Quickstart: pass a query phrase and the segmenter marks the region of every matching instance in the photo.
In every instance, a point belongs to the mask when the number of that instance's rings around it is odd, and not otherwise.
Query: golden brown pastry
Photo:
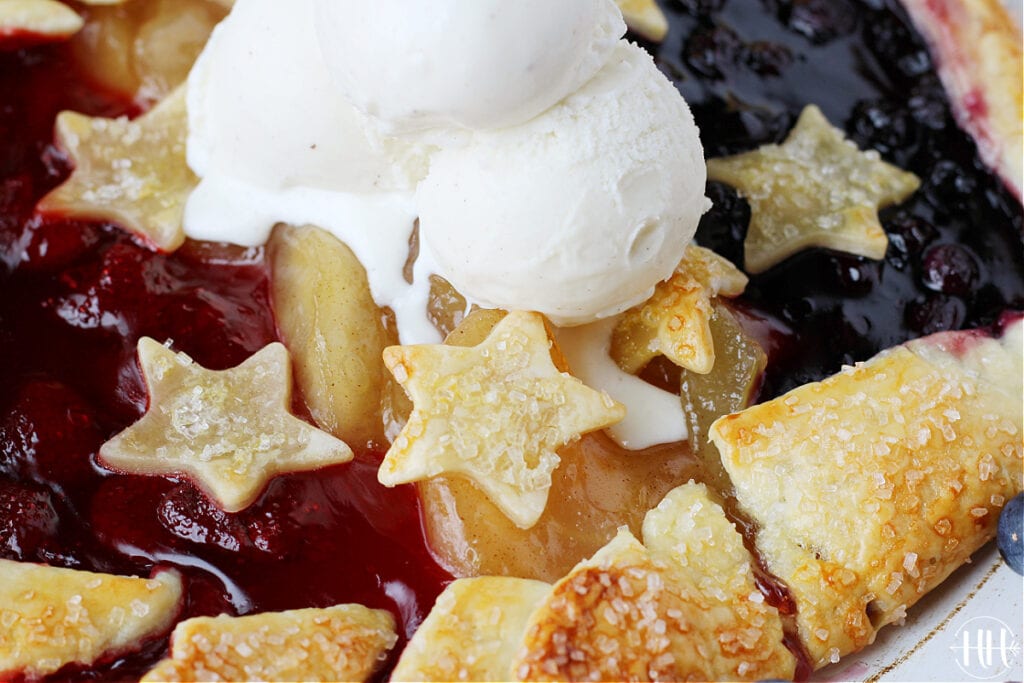
[[[958,123],[975,139],[980,157],[1002,177],[1008,188],[1021,200],[1024,175],[1024,103],[1020,28],[1015,23],[1000,0],[902,0],[911,19],[929,44],[941,80],[950,97]]]
[[[183,584],[177,571],[165,571],[149,579],[117,576],[0,559],[0,679],[12,674],[20,674],[32,678],[48,675],[71,663],[91,664],[104,656],[119,654],[137,648],[142,641],[167,631],[179,610]]]
[[[904,344],[819,383],[808,384],[774,400],[717,420],[710,431],[743,509],[760,525],[756,543],[770,570],[788,586],[797,605],[799,631],[815,666],[823,666],[872,642],[882,625],[901,622],[908,608],[949,575],[994,534],[1000,507],[1022,489],[1022,320],[1017,319],[998,340],[978,332],[945,333]]]
[[[237,617],[195,618],[180,622],[173,632],[171,654],[143,677],[142,681],[365,681],[379,666],[397,639],[393,617],[386,611],[369,609],[355,603],[321,609],[304,609]]]

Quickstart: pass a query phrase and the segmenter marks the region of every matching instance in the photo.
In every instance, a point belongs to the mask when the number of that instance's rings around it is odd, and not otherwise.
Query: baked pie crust
[[[801,638],[817,668],[871,643],[879,627],[902,620],[908,609],[993,537],[1001,506],[1024,488],[1024,419],[1022,415],[1024,319],[1010,323],[999,340],[973,332],[945,333],[909,342],[819,383],[807,384],[776,399],[719,419],[710,430],[743,508],[758,525],[757,546],[770,571],[784,582],[795,599]]]
[[[1001,505],[1022,489],[1021,360],[1022,326],[1020,319],[1007,322],[1001,339],[971,332],[947,333],[908,343],[827,380],[721,419],[710,430],[742,512],[758,525],[756,551],[797,604],[796,625],[815,668],[871,643],[879,627],[893,623],[991,536]],[[796,660],[783,641],[783,621],[754,582],[754,557],[706,487],[692,483],[672,490],[643,522],[643,544],[626,529],[554,584],[502,576],[457,580],[447,588],[402,655],[394,680],[564,679],[747,679],[794,676]],[[514,311],[505,316],[481,345],[459,348],[457,333],[445,347],[392,347],[384,360],[415,401],[414,411],[380,472],[388,486],[445,471],[469,473],[517,524],[527,528],[544,509],[558,448],[621,418],[622,408],[569,375],[540,315]],[[183,584],[175,572],[134,579],[0,560],[0,672],[31,676],[51,674],[67,663],[91,664],[165,631],[178,613]],[[185,100],[180,88],[135,121],[92,118],[68,112],[58,119],[58,141],[76,162],[74,175],[40,204],[41,211],[118,223],[162,251],[182,245],[181,211],[195,181],[184,160]],[[325,609],[186,620],[175,629],[172,652],[144,680],[275,678],[365,679],[397,641],[391,614],[346,604]],[[983,156],[1021,196],[1020,42],[997,5],[986,0],[906,0],[907,8],[937,54],[941,74]],[[619,364],[635,373],[660,353],[692,373],[708,373],[716,361],[710,323],[728,312],[716,298],[741,294],[747,278],[721,258],[694,246],[675,275],[620,323]],[[852,239],[811,227],[748,254],[748,267],[757,273],[807,245],[827,246],[880,259],[886,247],[875,211],[914,192],[919,180],[855,150],[811,106],[784,147],[804,133],[856,160],[831,163],[867,176],[853,206],[827,206],[816,227],[854,226]],[[234,468],[245,482],[227,485],[181,463],[136,470],[196,475],[227,512],[248,506],[273,473],[349,460],[353,453],[339,440],[307,425],[297,442],[317,441],[322,452],[309,460],[269,466],[254,478],[246,465]],[[518,466],[469,468],[449,458],[453,438],[471,461],[509,431],[483,429],[494,412],[501,426],[531,415],[522,431],[542,438],[543,444],[498,443]],[[736,184],[755,206],[773,180],[744,162],[776,149],[711,162],[712,176]],[[279,256],[302,239],[312,263],[341,254],[333,269],[354,273],[353,258],[310,227],[277,229]],[[0,8],[0,41],[12,8],[49,6],[48,25],[22,21],[14,30],[62,39],[82,26],[47,0],[11,0]],[[288,355],[278,344],[252,358],[261,377],[271,370],[279,376],[273,402],[283,415],[289,396]],[[178,366],[206,372],[152,340],[142,340],[139,356],[149,379]],[[313,418],[330,432],[344,431],[347,392],[340,391],[313,408]],[[654,41],[663,37],[663,15],[650,3],[622,2],[633,13],[632,26]],[[525,387],[546,383],[530,409],[502,415],[486,389],[500,387],[516,400],[536,398]],[[101,459],[127,471],[129,431],[105,445]],[[287,290],[274,296],[325,311],[336,303]],[[299,380],[306,386],[338,387],[333,377]],[[150,410],[162,411],[158,382],[151,382]],[[380,380],[367,370],[355,383],[357,392]],[[315,347],[298,365],[302,369],[323,361]],[[382,346],[387,331],[378,319],[372,348]],[[356,430],[351,437],[365,444],[378,434]],[[303,334],[298,324],[283,324],[285,336]],[[542,476],[523,472],[537,456]],[[301,257],[273,267],[301,269]],[[191,456],[205,461],[207,442]],[[376,313],[365,301],[354,308]]]
[[[180,622],[173,631],[170,657],[161,661],[142,678],[142,682],[205,681],[366,681],[380,665],[397,640],[393,616],[388,611],[368,609],[355,603],[326,608],[264,613],[241,617],[226,616],[193,618]]]
[[[42,677],[72,663],[91,664],[104,656],[111,656],[135,649],[141,642],[166,632],[179,610],[183,591],[181,577],[174,571],[160,572],[150,579],[117,576],[0,559],[0,677],[19,674],[29,677]]]
[[[1007,6],[999,0],[902,0],[909,16],[928,43],[944,86],[950,97],[958,122],[971,136],[977,144],[979,156],[1000,175],[1019,201],[1024,197],[1024,103],[1022,67],[1021,28],[1008,13]]]

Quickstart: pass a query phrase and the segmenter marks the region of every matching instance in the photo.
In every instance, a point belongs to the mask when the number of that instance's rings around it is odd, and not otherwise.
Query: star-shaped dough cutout
[[[58,116],[56,127],[58,145],[68,153],[74,164],[74,170],[67,180],[43,198],[38,207],[39,211],[59,213],[73,218],[114,222],[163,251],[173,251],[185,241],[182,220],[185,202],[198,181],[186,163],[187,118],[185,88],[180,87],[151,110],[134,120],[123,117],[115,119],[89,117],[75,112],[65,111]]]
[[[902,201],[919,188],[920,180],[914,175],[882,161],[875,150],[861,151],[828,121],[815,105],[804,109],[796,125],[782,145],[766,145],[751,152],[707,161],[708,179],[732,185],[750,203],[752,216],[745,244],[745,269],[752,274],[764,271],[799,251],[811,247],[823,247],[876,259],[884,257],[888,242],[877,215],[878,209]]]
[[[68,663],[90,665],[104,657],[136,649],[140,641],[161,633],[169,628],[180,607],[183,589],[180,575],[175,571],[164,571],[150,579],[118,576],[0,559],[0,675],[20,674],[32,681],[55,672]]]
[[[663,354],[677,365],[700,374],[708,374],[716,361],[710,322],[713,312],[712,299],[718,296],[735,297],[742,293],[747,283],[747,277],[728,261],[710,250],[691,244],[684,253],[682,261],[669,279],[658,284],[652,297],[648,301],[624,313],[615,328],[610,349],[611,356],[625,372],[636,374],[656,355]]]
[[[141,338],[138,345],[139,362],[149,391],[149,409],[139,421],[105,443],[99,451],[100,462],[115,470],[133,474],[189,476],[227,512],[238,512],[251,504],[274,475],[315,469],[353,459],[352,450],[343,442],[290,414],[292,380],[290,357],[281,343],[272,343],[233,369],[213,372],[195,364],[186,354],[176,353],[149,338]]]
[[[462,474],[475,482],[515,525],[525,529],[534,525],[546,506],[552,475],[560,460],[556,449],[578,438],[582,434],[612,425],[625,417],[625,408],[603,393],[590,388],[570,374],[558,371],[551,358],[552,345],[542,315],[518,311],[509,313],[480,344],[470,347],[439,345],[393,346],[384,350],[384,362],[415,405],[407,423],[387,453],[378,472],[378,480],[387,487],[433,477],[444,472]]]
[[[313,608],[256,614],[240,617],[227,616],[191,618],[178,624],[173,634],[170,657],[161,661],[142,678],[142,682],[203,681],[365,681],[379,667],[397,640],[394,618],[388,611],[370,609],[358,604],[345,604],[321,609]]]
[[[80,30],[84,24],[82,18],[68,6],[56,0],[1,0],[0,5],[0,49],[15,49],[30,45],[65,40]]]

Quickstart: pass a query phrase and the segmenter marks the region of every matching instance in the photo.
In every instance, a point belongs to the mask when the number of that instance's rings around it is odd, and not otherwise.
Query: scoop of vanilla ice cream
[[[434,2],[410,2],[399,0],[316,0],[317,26],[321,50],[343,96],[363,112],[378,119],[384,131],[392,134],[438,128],[491,129],[522,123],[545,111],[591,79],[608,59],[626,28],[614,0],[446,0]]]
[[[540,311],[560,326],[582,324],[623,311],[650,296],[655,284],[672,274],[710,203],[704,196],[706,172],[698,131],[685,101],[642,49],[622,41],[598,75],[570,97],[540,116],[520,126],[476,133],[467,145],[442,149],[433,157],[429,174],[417,189],[421,241],[430,249],[442,276],[475,302],[494,307]]]
[[[427,155],[423,148],[408,142],[383,138],[335,88],[316,42],[313,0],[237,0],[230,15],[216,28],[188,78],[188,109],[189,119],[188,162],[198,176],[224,175],[259,187],[273,189],[300,187],[359,193],[412,189],[427,169]]]

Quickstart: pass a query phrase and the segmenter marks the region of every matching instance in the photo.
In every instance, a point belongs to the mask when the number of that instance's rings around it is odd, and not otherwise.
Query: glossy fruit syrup
[[[0,55],[0,558],[122,574],[149,575],[155,567],[173,565],[184,574],[187,597],[183,616],[231,614],[356,602],[393,611],[402,636],[410,636],[450,577],[433,562],[422,538],[417,501],[411,487],[385,489],[375,482],[380,453],[360,452],[354,462],[316,472],[276,478],[256,504],[237,515],[226,514],[188,483],[170,478],[115,475],[95,465],[99,445],[143,415],[148,400],[136,360],[135,342],[141,335],[171,341],[201,364],[216,370],[234,366],[277,337],[269,304],[267,271],[261,251],[191,242],[173,255],[155,254],[113,226],[33,218],[34,203],[68,173],[67,160],[51,145],[54,116],[64,108],[96,115],[135,114],[126,103],[82,87],[61,47]],[[165,637],[139,651],[89,669],[68,666],[53,679],[136,679],[166,653]]]
[[[862,149],[876,149],[886,161],[917,174],[922,188],[902,204],[880,212],[890,245],[884,260],[876,261],[819,249],[806,250],[751,280],[741,303],[752,331],[762,340],[770,359],[760,398],[770,398],[799,385],[833,374],[843,365],[867,359],[880,350],[937,331],[989,325],[1007,308],[1024,309],[1024,255],[1021,206],[979,160],[972,140],[957,127],[928,52],[896,0],[670,0],[663,3],[672,27],[664,44],[650,47],[664,72],[674,81],[692,108],[708,158],[732,154],[784,140],[805,105],[815,104]],[[749,219],[749,206],[724,184],[710,183],[707,191],[715,206],[702,222],[696,240],[743,266],[742,242]]]
[[[169,340],[207,368],[231,367],[276,338],[262,251],[191,242],[173,255],[154,254],[112,226],[35,218],[34,203],[68,173],[67,162],[51,142],[55,113],[68,108],[95,115],[135,114],[129,104],[84,86],[62,47],[42,47],[0,55],[0,557],[108,572],[148,575],[158,565],[175,565],[186,578],[185,616],[317,606],[353,601],[392,610],[404,636],[414,631],[448,578],[424,546],[417,502],[410,488],[384,489],[375,482],[380,453],[359,453],[355,462],[314,473],[277,477],[257,503],[237,516],[223,513],[183,480],[114,475],[94,463],[99,445],[143,414],[147,400],[135,358],[135,340],[142,335]],[[812,249],[754,278],[739,304],[742,320],[769,351],[769,368],[760,397],[770,397],[907,339],[936,331],[991,323],[1007,308],[1024,308],[1024,261],[1020,207],[980,163],[970,140],[957,129],[925,49],[898,9],[887,0],[665,0],[672,27],[663,46],[648,46],[691,104],[709,157],[727,154],[782,140],[805,104],[815,103],[857,142],[923,178],[922,190],[882,215],[891,248],[880,262]],[[742,243],[750,208],[728,187],[712,183],[707,191],[716,206],[702,222],[697,240],[742,265]],[[87,669],[67,668],[54,679],[128,679],[139,676],[167,651],[163,638],[130,655]],[[787,607],[785,591],[766,575],[761,584],[775,603]]]

